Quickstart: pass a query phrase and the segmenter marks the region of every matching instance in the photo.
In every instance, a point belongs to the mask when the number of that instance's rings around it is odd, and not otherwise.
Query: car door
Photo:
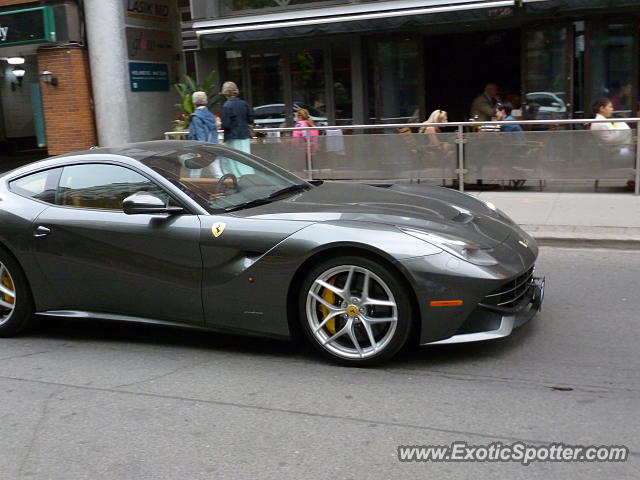
[[[206,326],[228,329],[234,331],[250,331],[283,336],[289,334],[286,319],[286,292],[291,273],[278,260],[261,261],[262,256],[296,231],[308,226],[310,222],[287,220],[283,221],[252,218],[241,218],[230,215],[212,215],[201,218],[202,229],[201,244],[204,268],[203,277],[203,301]]]
[[[51,288],[52,295],[39,306],[40,310],[73,310],[124,315],[200,325],[203,321],[201,294],[202,263],[199,246],[200,222],[196,214],[147,214],[127,215],[122,210],[122,200],[136,191],[146,191],[165,198],[171,204],[177,204],[175,200],[147,177],[123,165],[89,163],[65,166],[61,173],[54,203],[40,214],[34,223],[33,252]]]

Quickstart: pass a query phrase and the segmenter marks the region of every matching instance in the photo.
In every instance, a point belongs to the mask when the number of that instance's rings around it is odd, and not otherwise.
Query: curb
[[[624,250],[640,250],[640,236],[633,235],[629,236],[598,234],[579,235],[573,234],[564,234],[555,232],[535,231],[527,231],[536,241],[539,246],[543,246],[573,248],[598,248]]]

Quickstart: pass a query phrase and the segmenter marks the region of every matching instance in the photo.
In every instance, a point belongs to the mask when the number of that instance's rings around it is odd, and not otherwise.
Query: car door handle
[[[52,231],[48,228],[43,226],[37,226],[34,233],[34,237],[43,237],[49,234]]]

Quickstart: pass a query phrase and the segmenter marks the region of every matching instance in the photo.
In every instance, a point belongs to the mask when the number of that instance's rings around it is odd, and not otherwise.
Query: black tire
[[[405,282],[397,273],[388,269],[384,263],[359,256],[343,256],[325,260],[313,267],[302,282],[298,303],[299,317],[304,334],[313,347],[325,357],[339,364],[349,366],[369,366],[383,362],[394,356],[405,344],[410,335],[414,312],[410,298],[405,289]],[[347,288],[350,271],[352,276],[351,286]],[[365,284],[368,284],[369,296],[365,292]],[[332,290],[325,288],[326,284],[333,285]],[[337,291],[350,298],[345,299]]]
[[[32,298],[30,290],[24,274],[21,268],[11,255],[0,247],[0,283],[3,287],[0,291],[0,337],[8,337],[17,334],[27,326],[33,315],[34,311]]]

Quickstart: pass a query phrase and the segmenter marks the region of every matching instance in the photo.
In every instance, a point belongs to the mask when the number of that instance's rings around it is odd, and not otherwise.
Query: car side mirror
[[[163,213],[174,214],[181,213],[185,210],[181,207],[166,206],[164,201],[158,197],[147,192],[137,192],[125,198],[123,202],[123,209],[124,213],[129,215],[138,214],[146,214]]]

